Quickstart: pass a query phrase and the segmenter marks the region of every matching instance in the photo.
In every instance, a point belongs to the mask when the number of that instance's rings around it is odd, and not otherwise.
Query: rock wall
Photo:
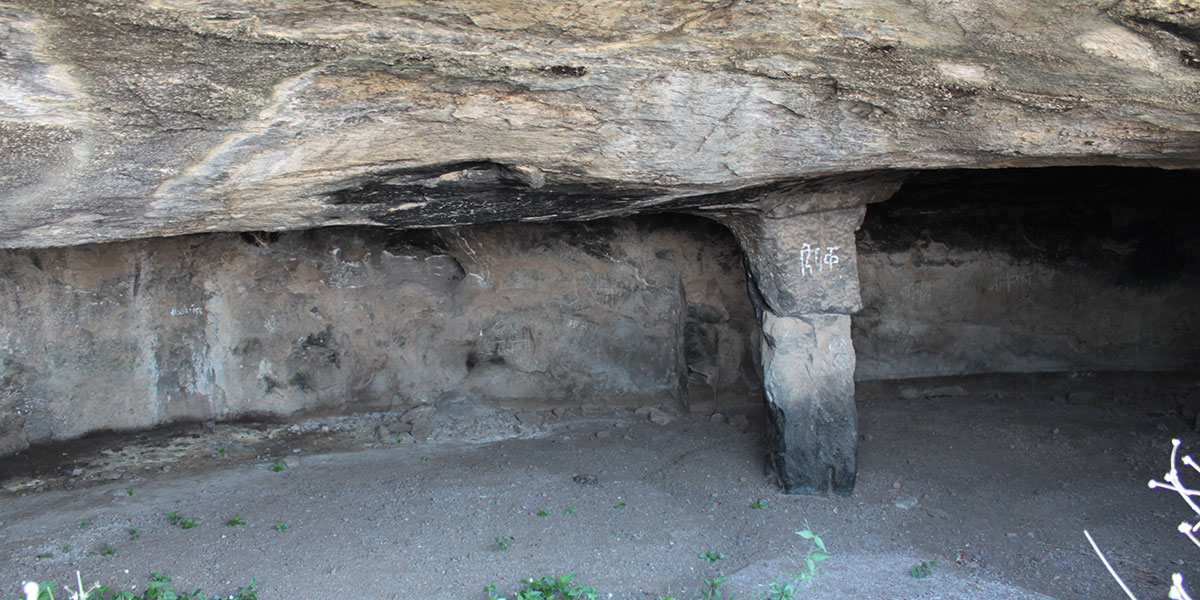
[[[1200,173],[1133,169],[1047,169],[1022,171],[928,173],[911,178],[890,201],[870,206],[858,239],[863,308],[853,319],[853,338],[858,357],[857,380],[934,376],[970,373],[1093,370],[1167,371],[1200,369],[1200,208],[1194,201]]]
[[[723,392],[743,400],[761,386],[753,355],[758,325],[746,299],[742,261],[730,234],[719,225],[694,217],[675,216],[574,224],[502,225],[403,233],[347,227],[285,234],[213,234],[55,249],[3,251],[0,263],[0,375],[0,455],[37,442],[76,437],[94,430],[142,428],[174,421],[220,419],[321,410],[384,410],[463,397],[482,402],[560,404],[661,402],[665,396],[711,404]]]

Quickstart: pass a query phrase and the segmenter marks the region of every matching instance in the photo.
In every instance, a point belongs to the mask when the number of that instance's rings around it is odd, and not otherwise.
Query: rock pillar
[[[855,356],[851,338],[850,315],[861,308],[856,262],[855,231],[861,225],[867,203],[886,199],[899,187],[899,181],[889,176],[816,184],[766,196],[758,212],[731,217],[724,220],[740,241],[746,259],[750,292],[763,331],[762,356],[765,395],[770,419],[769,442],[770,460],[786,493],[852,493],[856,479],[857,415],[854,399]]]

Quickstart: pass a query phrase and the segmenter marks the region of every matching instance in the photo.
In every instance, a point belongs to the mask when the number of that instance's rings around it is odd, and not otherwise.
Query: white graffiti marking
[[[822,249],[819,245],[815,247],[808,243],[803,243],[799,251],[800,267],[800,273],[801,277],[812,276],[817,272],[823,272],[827,270],[833,270],[840,262],[840,258],[837,253],[840,247],[832,246],[824,246],[824,255],[821,254]]]

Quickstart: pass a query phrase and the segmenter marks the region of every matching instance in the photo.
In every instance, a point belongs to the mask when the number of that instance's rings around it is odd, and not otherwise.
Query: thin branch
[[[1131,600],[1138,600],[1114,569],[1091,536],[1089,532],[1085,529],[1084,533],[1093,549],[1112,576],[1118,583],[1122,589]]]

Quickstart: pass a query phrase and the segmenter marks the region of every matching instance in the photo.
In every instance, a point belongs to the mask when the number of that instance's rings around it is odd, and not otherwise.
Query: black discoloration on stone
[[[588,73],[586,67],[580,66],[555,65],[543,68],[543,71],[552,75],[559,77],[577,78],[585,76]]]

